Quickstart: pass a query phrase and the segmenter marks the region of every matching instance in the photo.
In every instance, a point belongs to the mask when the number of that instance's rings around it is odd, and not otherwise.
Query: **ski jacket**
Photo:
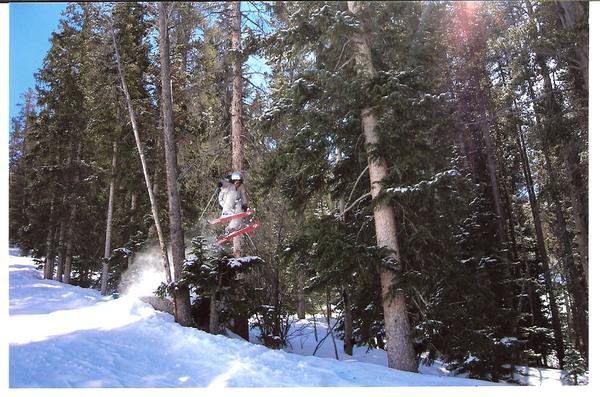
[[[221,181],[221,186],[218,199],[219,203],[222,208],[224,213],[227,211],[233,211],[234,213],[241,212],[241,208],[248,205],[248,200],[246,191],[245,187],[243,183],[236,189],[234,184],[225,179]]]

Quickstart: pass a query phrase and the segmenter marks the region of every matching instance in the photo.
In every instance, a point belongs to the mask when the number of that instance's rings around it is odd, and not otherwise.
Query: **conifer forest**
[[[104,295],[118,294],[137,273],[136,260],[143,256],[163,273],[150,302],[168,307],[177,323],[217,334],[228,328],[247,340],[249,327],[258,327],[264,344],[276,350],[286,345],[291,320],[319,313],[330,319],[330,331],[342,338],[346,355],[359,345],[387,350],[389,368],[415,372],[419,363],[441,360],[456,372],[491,381],[510,379],[516,365],[560,368],[575,379],[588,368],[588,125],[589,3],[582,1],[515,0],[470,2],[438,1],[387,2],[180,2],[68,3],[32,87],[21,96],[20,113],[10,122],[9,167],[9,243],[35,258],[46,279],[98,290]],[[252,214],[261,227],[217,245],[227,223],[208,224],[221,215],[218,183],[234,171],[241,172]]]

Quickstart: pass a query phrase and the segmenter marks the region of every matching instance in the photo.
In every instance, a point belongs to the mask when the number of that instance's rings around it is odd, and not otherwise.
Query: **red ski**
[[[220,245],[227,241],[228,241],[238,236],[249,233],[254,230],[258,228],[260,225],[260,221],[256,220],[249,225],[233,232],[229,234],[216,242],[218,243],[216,244]]]
[[[254,213],[254,210],[250,209],[249,209],[244,212],[239,213],[231,215],[225,216],[212,220],[209,221],[209,224],[213,225],[230,221],[230,220],[238,218],[242,218],[250,215]]]

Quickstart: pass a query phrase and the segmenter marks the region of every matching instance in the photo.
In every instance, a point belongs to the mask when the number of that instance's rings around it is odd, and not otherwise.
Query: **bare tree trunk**
[[[231,23],[232,33],[231,37],[232,41],[231,55],[232,59],[232,80],[231,125],[232,163],[232,167],[233,171],[243,172],[244,157],[243,146],[243,120],[242,97],[243,93],[242,78],[241,24],[241,1],[233,1],[231,4]],[[237,334],[247,340],[249,340],[248,322],[248,317],[247,313],[241,313],[234,318],[234,329]],[[243,256],[243,236],[238,236],[233,239],[233,256],[238,257]],[[239,284],[243,283],[245,278],[241,278]]]
[[[242,89],[242,83],[241,36],[241,5],[240,1],[233,1],[231,4],[232,46],[231,50],[232,66],[232,91],[231,114],[231,134],[232,156],[232,170],[242,172],[244,159],[243,148],[243,139],[242,134],[243,130]],[[242,236],[233,239],[233,250],[235,258],[243,255],[242,248]]]
[[[573,210],[573,217],[575,225],[577,245],[586,285],[589,286],[588,263],[588,253],[589,249],[588,244],[589,234],[588,236],[587,203],[581,197],[579,183],[576,174],[576,170],[579,160],[572,137],[566,144],[560,147],[568,183],[571,203]]]
[[[137,204],[138,194],[137,192],[132,192],[131,198],[130,209],[130,225],[133,225],[134,221],[134,214],[137,208]],[[129,269],[132,265],[134,258],[133,252],[132,254],[131,252],[127,258],[127,265]]]
[[[65,260],[63,272],[63,282],[70,285],[71,279],[72,266],[73,252],[73,223],[75,222],[76,214],[76,205],[72,205],[71,208],[69,218],[69,224],[67,232],[67,239],[65,255]]]
[[[62,282],[63,280],[66,250],[66,245],[67,221],[69,220],[62,217],[61,220],[59,237],[58,250],[58,260],[56,278],[57,281]],[[73,150],[73,146],[72,141],[69,142],[68,157],[67,163],[70,168],[73,162],[72,160]],[[67,195],[63,194],[61,208],[65,208],[65,205],[67,201]]]
[[[503,243],[505,240],[505,220],[500,197],[500,193],[497,175],[497,163],[496,159],[495,148],[492,142],[490,134],[490,126],[489,121],[486,121],[482,129],[482,133],[485,146],[485,150],[487,169],[489,177],[497,220],[496,222],[497,226],[498,239]]]
[[[585,293],[581,285],[580,274],[576,271],[571,242],[571,237],[567,227],[556,184],[556,175],[551,162],[548,152],[548,148],[544,146],[543,151],[545,159],[545,167],[547,170],[549,178],[549,187],[551,199],[554,205],[554,211],[558,233],[558,237],[561,243],[562,249],[561,255],[564,262],[566,273],[567,289],[573,298],[575,305],[574,315],[575,323],[575,329],[582,340],[584,354],[587,358],[588,334],[588,323],[586,315],[587,309],[587,305]]]
[[[73,236],[75,219],[76,219],[77,202],[70,202],[70,212],[66,237],[66,250],[65,254],[64,275],[63,279],[65,283],[70,284],[71,280],[72,263],[73,251]],[[79,143],[77,148],[76,157],[76,163],[79,165],[81,158],[81,150],[83,144]],[[74,178],[74,187],[79,183],[79,172],[77,167]]]
[[[128,91],[126,82],[123,73],[114,30],[114,26],[111,26],[111,30],[117,65],[118,72],[120,79],[121,87],[125,97],[137,147],[141,162],[152,211],[155,226],[158,237],[161,250],[161,260],[166,276],[166,280],[169,285],[172,281],[168,255],[159,218],[155,195],[152,188],[152,184],[147,167],[146,159],[139,135],[138,128],[132,102]]]
[[[112,225],[113,216],[114,196],[116,174],[118,146],[116,139],[113,143],[113,152],[111,170],[111,179],[109,189],[109,196],[107,212],[107,216],[105,236],[105,240],[104,255],[102,264],[101,285],[101,294],[106,296],[108,284],[109,260],[111,253],[111,247]]]
[[[301,319],[306,319],[306,300],[304,290],[305,285],[304,274],[303,270],[298,270],[297,276],[298,286],[297,298],[298,300],[297,306],[298,318]]]
[[[562,110],[555,96],[549,72],[545,57],[538,55],[536,59],[540,69],[540,73],[543,79],[543,89],[545,106],[546,116],[542,124],[542,113],[534,101],[533,103],[534,113],[534,119],[538,128],[544,133],[539,137],[545,161],[545,167],[548,172],[550,197],[554,205],[553,209],[556,219],[558,239],[561,243],[561,258],[565,265],[567,288],[572,296],[576,307],[575,314],[576,331],[582,339],[583,353],[587,358],[588,336],[588,323],[586,313],[588,309],[587,300],[580,278],[580,271],[577,267],[574,258],[571,244],[572,240],[568,230],[561,203],[557,184],[558,179],[550,157],[550,136],[552,129],[565,128],[561,114]],[[531,100],[535,101],[533,82],[528,80],[528,92]],[[528,8],[532,14],[530,1],[526,1]],[[558,120],[547,120],[551,117],[556,116]]]
[[[339,360],[339,356],[338,354],[334,332],[331,326],[331,319],[332,315],[331,308],[331,300],[330,291],[331,290],[327,289],[326,294],[326,320],[327,324],[328,332],[331,336],[333,346],[336,360]]]
[[[347,288],[344,288],[342,294],[343,298],[344,310],[344,351],[347,355],[352,356],[353,354],[354,339],[353,338],[353,320],[351,306],[350,297],[348,293]]]
[[[565,165],[573,209],[582,268],[586,285],[589,285],[588,272],[587,242],[588,238],[587,225],[587,203],[582,199],[580,194],[583,189],[579,186],[577,177],[575,177],[576,170],[579,166],[579,160],[572,132],[568,131],[568,137],[561,142],[560,149]],[[553,121],[544,123],[544,128],[564,129],[566,128],[563,118],[562,109],[555,95],[545,56],[537,52],[536,59],[544,84],[544,99],[546,106],[547,117],[557,117]],[[558,15],[564,27],[576,31],[578,24],[587,24],[586,17],[586,2],[572,1],[566,1],[556,4]],[[588,76],[589,58],[589,44],[576,41],[572,44],[577,60],[567,59],[570,65],[582,73],[575,74],[576,80],[584,79],[585,92],[579,94],[585,98],[589,92]],[[530,1],[526,0],[525,4],[530,16],[532,30],[539,34],[534,11]],[[530,96],[534,101],[532,82],[529,80],[529,90]],[[541,114],[535,108],[536,115]],[[536,124],[541,125],[538,119]],[[577,273],[578,269],[571,270]]]
[[[218,308],[217,295],[216,290],[211,292],[210,301],[209,327],[209,332],[212,334],[219,334],[219,319]]]
[[[171,250],[173,261],[174,279],[177,284],[181,279],[185,257],[185,251],[184,234],[181,217],[181,203],[177,181],[178,177],[177,160],[177,145],[175,139],[173,119],[170,62],[170,46],[165,3],[159,3],[158,7],[159,13],[158,23],[160,56],[161,60],[160,70],[161,74],[161,101],[164,125],[165,159],[166,165],[171,243]],[[175,319],[180,325],[191,326],[192,322],[189,286],[176,286],[174,290],[175,312]]]
[[[49,223],[46,241],[46,256],[44,268],[44,278],[52,280],[53,276],[55,263],[54,259],[55,255],[54,250],[54,228],[53,224],[54,220],[55,204],[54,193],[53,193],[51,201],[49,219]]]
[[[541,75],[543,79],[543,93],[546,116],[542,124],[542,114],[534,102],[534,114],[536,123],[544,132],[540,139],[545,159],[545,167],[549,175],[549,184],[550,196],[554,206],[554,212],[556,217],[558,230],[558,237],[561,242],[562,250],[561,255],[565,266],[567,283],[567,287],[574,300],[575,309],[576,330],[583,341],[583,353],[587,357],[588,338],[587,299],[580,277],[581,270],[576,265],[573,255],[570,236],[560,201],[557,176],[554,170],[550,156],[550,137],[553,131],[566,128],[563,118],[561,105],[556,98],[545,56],[537,53],[536,61],[539,66]],[[525,4],[531,17],[531,26],[538,34],[533,8],[530,1],[526,0]],[[529,80],[528,91],[532,101],[534,101],[533,82]],[[586,280],[585,269],[583,282]],[[587,262],[582,268],[587,268]],[[551,120],[552,116],[557,119]],[[572,139],[567,137],[567,141]]]
[[[65,257],[65,239],[66,229],[67,229],[65,220],[61,220],[59,231],[58,248],[58,258],[57,265],[56,280],[62,282],[63,278],[64,267]],[[63,202],[64,204],[64,199]]]
[[[392,271],[382,266],[380,270],[385,329],[387,342],[388,362],[389,367],[402,370],[417,372],[417,362],[412,340],[405,299],[402,293],[393,289],[395,275]],[[366,107],[361,110],[362,126],[365,139],[365,148],[369,160],[369,173],[371,185],[371,195],[374,201],[378,198],[382,189],[381,183],[387,177],[388,173],[386,160],[382,157],[376,158],[371,151],[379,145],[379,137],[376,131],[376,121],[372,108]],[[388,203],[379,203],[374,210],[375,226],[378,246],[392,251],[390,260],[399,261],[399,250],[397,240],[396,222],[393,209]],[[357,52],[355,53],[356,63],[359,69],[367,78],[371,78],[376,74],[371,57],[371,52],[365,33],[363,29],[353,37]],[[348,0],[348,9],[354,14],[359,16],[360,11],[356,2]]]
[[[527,153],[527,149],[521,131],[521,126],[518,124],[517,137],[517,141],[524,175],[534,224],[536,239],[536,243],[544,274],[544,281],[549,300],[551,313],[551,319],[559,364],[562,369],[564,356],[564,346],[559,314],[554,288],[552,284],[552,277],[550,272],[549,263],[542,226],[538,201],[536,196]]]

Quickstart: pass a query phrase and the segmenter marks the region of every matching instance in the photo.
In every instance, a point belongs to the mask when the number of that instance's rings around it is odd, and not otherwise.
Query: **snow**
[[[452,169],[451,170],[443,171],[436,174],[429,180],[425,180],[411,186],[390,188],[386,189],[386,192],[402,195],[408,193],[419,192],[425,189],[430,187],[435,186],[439,183],[449,178],[459,176],[460,174],[458,170]]]
[[[242,257],[233,259],[234,258],[228,260],[228,266],[232,268],[241,267],[245,265],[246,264],[253,262],[262,261],[261,257],[255,256],[244,256],[246,257]]]
[[[356,348],[354,356],[345,356],[340,340],[336,341],[341,360],[335,360],[331,338],[322,344],[316,355],[312,356],[316,343],[311,319],[294,322],[290,346],[285,351],[271,350],[257,343],[257,329],[252,329],[251,343],[220,335],[211,335],[196,329],[183,327],[175,323],[171,315],[156,311],[149,305],[139,300],[136,293],[126,294],[118,299],[102,296],[96,291],[43,279],[40,271],[35,269],[32,259],[10,255],[9,260],[9,313],[7,335],[9,350],[9,384],[10,388],[133,387],[157,388],[162,387],[198,387],[213,388],[236,387],[319,387],[328,386],[345,387],[368,386],[481,386],[495,384],[451,376],[440,366],[420,367],[420,375],[386,368],[387,357],[385,351]],[[547,370],[531,371],[538,384],[560,384],[555,375]],[[317,319],[317,338],[323,338],[327,329],[324,319]]]

